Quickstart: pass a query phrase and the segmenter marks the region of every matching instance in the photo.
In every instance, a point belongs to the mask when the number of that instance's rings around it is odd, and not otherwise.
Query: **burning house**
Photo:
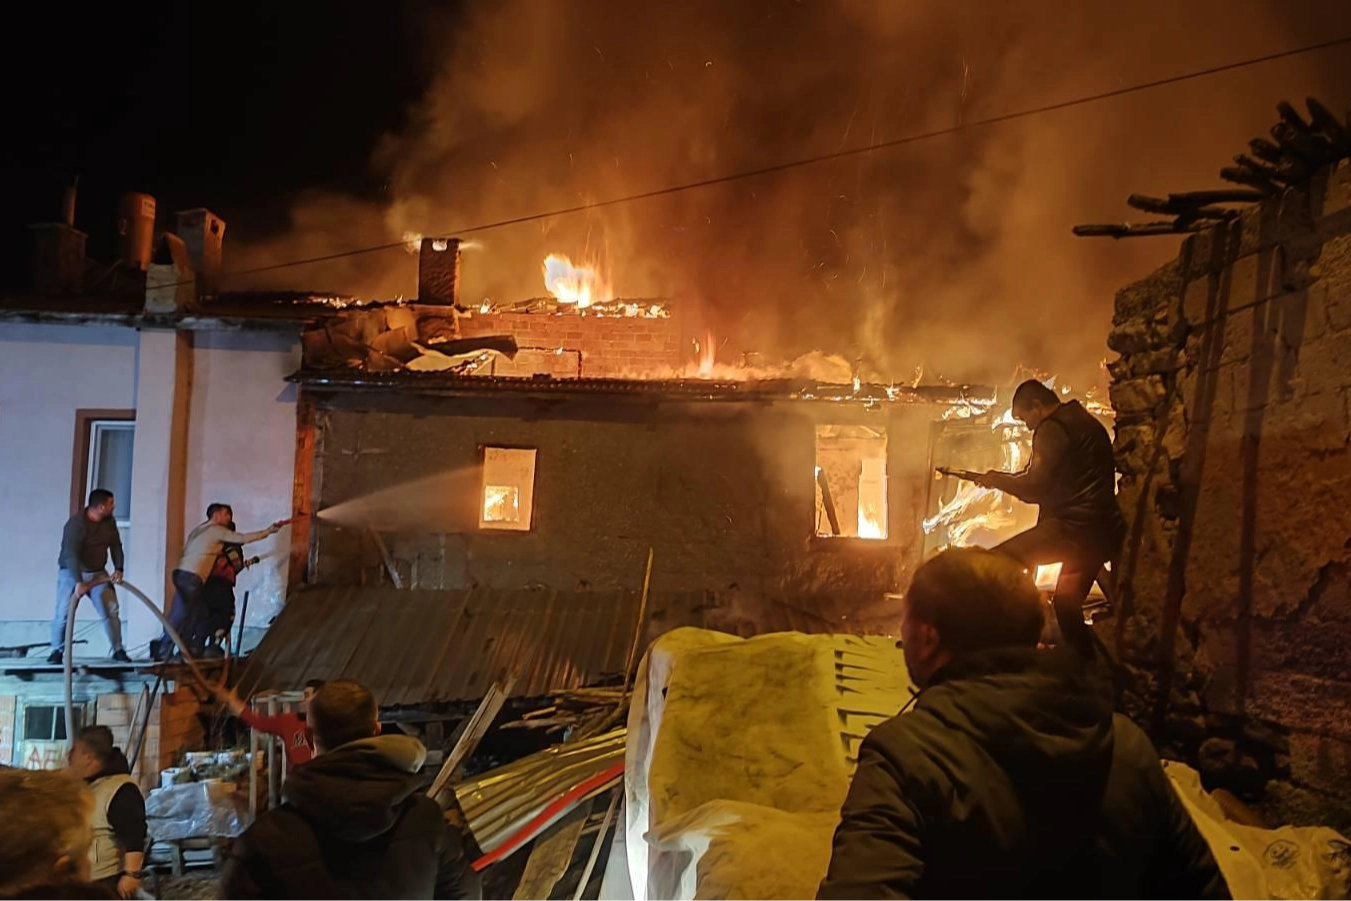
[[[865,384],[846,368],[831,381],[780,371],[721,366],[684,311],[670,301],[613,299],[597,273],[553,256],[543,266],[549,297],[507,306],[466,306],[427,282],[459,266],[455,253],[422,241],[419,300],[435,299],[455,314],[434,333],[423,314],[399,305],[354,310],[307,329],[301,368],[289,378],[301,391],[295,508],[314,514],[295,532],[293,584],[302,585],[250,663],[250,680],[296,682],[319,672],[351,675],[381,687],[380,646],[428,658],[428,702],[478,698],[491,678],[494,648],[514,647],[520,632],[535,632],[527,666],[538,678],[517,693],[572,687],[618,668],[645,581],[653,594],[646,641],[680,625],[701,625],[741,634],[792,629],[810,632],[894,632],[897,611],[884,595],[899,589],[925,550],[924,516],[931,499],[932,430],[948,415],[982,413],[995,401],[983,387]],[[324,633],[345,648],[331,659],[306,657],[294,639]],[[414,603],[430,617],[428,635],[414,636],[400,615]],[[361,622],[332,614],[339,599]]]

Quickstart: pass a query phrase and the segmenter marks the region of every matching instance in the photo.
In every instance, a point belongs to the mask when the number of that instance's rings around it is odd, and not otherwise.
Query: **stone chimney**
[[[202,207],[178,212],[176,233],[186,247],[196,279],[198,297],[211,297],[218,293],[222,262],[222,248],[226,224],[220,217]]]
[[[83,278],[86,259],[86,243],[87,235],[74,227],[76,202],[76,180],[66,186],[63,196],[61,221],[30,226],[33,233],[33,253],[31,274],[32,288],[37,294],[79,294],[83,288]]]
[[[458,286],[461,252],[459,239],[423,238],[420,244],[419,257],[418,302],[425,305],[454,306],[458,300]]]
[[[179,312],[189,307],[196,298],[196,277],[186,242],[176,235],[165,233],[160,239],[146,272],[146,282],[144,310],[148,313],[169,314]]]

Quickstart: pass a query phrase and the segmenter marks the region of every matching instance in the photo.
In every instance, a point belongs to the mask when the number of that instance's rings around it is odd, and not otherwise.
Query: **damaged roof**
[[[315,389],[334,391],[399,391],[451,396],[487,393],[539,394],[556,396],[569,394],[648,397],[663,396],[694,400],[767,400],[780,399],[838,401],[869,403],[923,403],[988,406],[995,402],[995,388],[988,386],[966,385],[931,385],[833,384],[806,379],[720,380],[688,378],[570,378],[541,375],[534,377],[458,375],[441,372],[396,371],[373,372],[356,369],[332,370],[301,369],[286,380]]]
[[[555,691],[594,684],[622,672],[639,616],[639,591],[471,590],[448,591],[355,586],[309,589],[293,593],[257,648],[248,657],[236,686],[242,697],[266,689],[297,690],[310,678],[354,678],[371,688],[382,706],[478,700],[501,674],[510,669],[515,675],[514,697],[543,697]],[[846,623],[779,601],[755,604],[755,627],[734,613],[746,605],[739,592],[676,591],[651,593],[640,652],[662,634],[685,625],[746,634],[787,631],[886,634],[895,626],[883,600],[853,609]]]
[[[290,330],[309,322],[332,317],[362,304],[351,298],[325,293],[285,291],[251,291],[225,292],[172,313],[146,313],[144,291],[80,295],[46,295],[28,294],[0,297],[0,321],[87,325],[110,325],[130,327],[227,328],[281,328]]]

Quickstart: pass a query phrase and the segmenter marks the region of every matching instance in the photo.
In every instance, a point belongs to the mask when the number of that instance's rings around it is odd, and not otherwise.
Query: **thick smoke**
[[[951,3],[940,0],[689,0],[681,2],[495,0],[474,4],[457,20],[425,23],[444,61],[402,133],[385,137],[371,163],[388,177],[390,202],[380,208],[325,194],[299,198],[290,236],[263,247],[237,249],[236,268],[398,240],[406,233],[435,233],[652,189],[954,125],[1351,33],[1351,4],[1240,0]],[[1213,187],[1218,169],[1274,120],[1274,103],[1314,94],[1345,110],[1351,62],[1330,51],[782,173],[479,234],[464,264],[464,298],[514,300],[542,294],[541,259],[551,251],[600,261],[623,296],[671,296],[709,317],[726,361],[749,349],[784,358],[816,348],[862,359],[888,375],[1002,380],[1020,363],[1091,382],[1103,357],[1114,290],[1176,253],[1176,238],[1121,242],[1073,238],[1072,224],[1126,219],[1125,195]],[[415,292],[415,260],[400,249],[268,274],[267,282],[384,297]]]

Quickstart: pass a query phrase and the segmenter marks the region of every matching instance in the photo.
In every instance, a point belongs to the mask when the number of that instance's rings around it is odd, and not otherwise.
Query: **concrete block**
[[[95,718],[96,723],[114,728],[121,727],[125,728],[130,722],[132,711],[126,708],[106,708],[97,710]]]

